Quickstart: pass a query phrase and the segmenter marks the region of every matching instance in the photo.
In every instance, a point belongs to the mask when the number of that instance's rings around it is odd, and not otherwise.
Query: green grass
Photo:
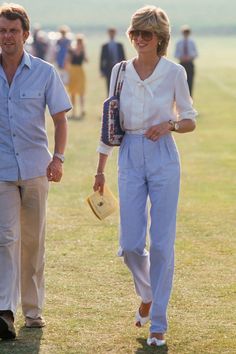
[[[103,222],[98,221],[91,212],[85,201],[86,196],[92,191],[93,177],[96,167],[97,155],[95,151],[99,135],[101,104],[105,94],[105,84],[99,77],[97,60],[100,43],[98,39],[91,40],[88,44],[90,61],[86,68],[88,76],[87,115],[85,120],[78,122],[71,120],[63,183],[52,185],[48,203],[48,222],[46,279],[47,293],[45,309],[47,327],[41,331],[25,329],[20,311],[16,322],[18,337],[16,341],[7,343],[0,342],[0,354],[94,354],[164,353],[175,354],[234,354],[236,350],[236,334],[235,235],[236,224],[235,211],[236,187],[235,100],[235,88],[236,64],[232,59],[236,54],[236,50],[229,38],[218,42],[215,38],[202,39],[198,38],[198,42],[201,55],[196,64],[197,74],[194,97],[195,105],[199,112],[198,127],[194,133],[176,136],[182,159],[182,180],[178,219],[176,250],[176,268],[173,292],[169,308],[169,329],[167,336],[168,348],[158,350],[146,347],[147,327],[138,331],[134,326],[134,314],[139,303],[134,291],[130,274],[116,254],[118,246],[118,215],[113,215]],[[117,150],[108,163],[106,176],[110,187],[117,195],[116,164]],[[49,122],[49,132],[52,136],[52,126]]]

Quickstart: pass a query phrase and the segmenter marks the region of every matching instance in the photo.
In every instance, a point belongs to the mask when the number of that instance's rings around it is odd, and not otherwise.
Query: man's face
[[[108,32],[110,39],[113,40],[116,34],[116,31],[112,29],[111,28]]]
[[[0,46],[2,50],[2,54],[5,55],[3,54],[10,56],[17,56],[22,54],[23,52],[23,47],[25,42],[29,35],[29,31],[23,31],[22,24],[20,20],[19,19],[13,20],[9,20],[4,17],[0,17]]]

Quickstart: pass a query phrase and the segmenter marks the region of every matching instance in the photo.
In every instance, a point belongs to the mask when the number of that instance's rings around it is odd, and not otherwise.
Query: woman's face
[[[153,52],[157,53],[157,49],[158,43],[159,41],[156,33],[151,31],[141,30],[134,30],[129,33],[129,34],[132,41],[136,50],[139,54],[149,53]]]

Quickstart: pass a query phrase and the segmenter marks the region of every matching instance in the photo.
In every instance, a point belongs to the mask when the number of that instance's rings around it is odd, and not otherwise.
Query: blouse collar
[[[150,76],[144,80],[141,79],[138,74],[134,67],[133,62],[134,59],[132,59],[127,62],[126,71],[126,77],[130,80],[131,80],[140,86],[142,86],[146,88],[146,89],[153,98],[154,96],[150,83],[157,80],[157,79],[161,79],[165,74],[166,69],[167,69],[165,64],[166,64],[167,59],[165,57],[161,57],[159,62],[158,63]]]

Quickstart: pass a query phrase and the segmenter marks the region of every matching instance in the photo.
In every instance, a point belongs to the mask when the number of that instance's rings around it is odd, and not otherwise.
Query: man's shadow
[[[168,346],[166,345],[161,346],[161,347],[152,346],[148,346],[146,340],[147,339],[141,338],[137,338],[137,342],[143,347],[138,348],[135,352],[135,354],[144,354],[149,353],[167,354],[168,352]]]
[[[27,328],[23,325],[19,330],[16,340],[10,340],[0,341],[0,353],[9,354],[18,354],[22,352],[23,353],[38,354],[40,351],[40,347],[41,339],[43,334],[43,330],[40,328],[32,329],[34,328]]]

